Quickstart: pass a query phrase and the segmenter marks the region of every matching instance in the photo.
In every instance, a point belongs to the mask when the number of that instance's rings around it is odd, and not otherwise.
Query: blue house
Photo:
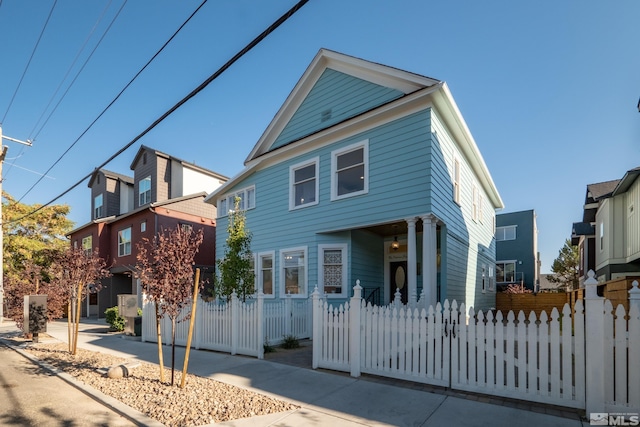
[[[239,196],[251,231],[257,287],[268,297],[308,298],[316,286],[332,302],[338,303],[352,296],[356,280],[360,280],[364,297],[375,304],[389,304],[398,288],[403,302],[414,304],[422,294],[428,305],[451,298],[478,308],[493,307],[495,299],[495,241],[494,236],[495,210],[504,206],[476,144],[445,82],[323,49],[320,50],[248,156],[242,171],[206,197],[206,202],[217,205],[217,257],[224,253],[228,213]]]

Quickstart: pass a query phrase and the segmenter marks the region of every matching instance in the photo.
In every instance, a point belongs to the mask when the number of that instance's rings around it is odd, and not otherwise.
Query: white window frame
[[[151,203],[151,187],[152,185],[151,180],[151,176],[147,176],[139,181],[138,185],[139,195],[139,206],[142,206]],[[143,191],[143,183],[145,183],[145,187]],[[148,183],[148,189],[147,187],[146,183]]]
[[[104,208],[103,210],[104,204],[104,198],[102,193],[99,194],[94,197],[94,219],[98,219],[102,217],[103,217],[104,213]],[[98,205],[98,201],[100,202]]]
[[[93,245],[92,240],[92,235],[89,235],[82,238],[82,249],[84,250],[85,254],[90,255],[92,254]]]
[[[275,251],[264,251],[256,254],[257,262],[254,264],[257,265],[256,276],[256,292],[261,291],[263,292],[265,298],[275,298],[276,294],[275,289],[276,285],[275,280],[275,267],[276,269]],[[271,293],[265,293],[263,288],[264,282],[264,273],[265,269],[263,265],[263,260],[267,258],[271,258],[271,278],[272,288]]]
[[[488,289],[486,265],[482,263],[481,270],[481,289],[482,293],[486,293]]]
[[[132,233],[131,227],[127,227],[118,231],[118,256],[120,257],[127,256],[131,255]],[[128,231],[129,237],[128,241],[122,241],[121,235]],[[127,245],[128,242],[128,247]]]
[[[308,292],[308,250],[307,246],[302,246],[298,247],[293,247],[280,250],[279,263],[279,293],[281,297],[286,297],[286,288],[285,257],[289,254],[302,252],[304,259],[304,266],[303,264],[304,271],[302,279],[303,283],[302,282],[303,292],[296,294],[291,293],[291,298],[307,298]]]
[[[495,235],[496,237],[496,241],[507,241],[516,240],[517,238],[517,225],[507,225],[509,226],[504,226],[496,227]],[[507,231],[513,229],[513,237],[507,236]]]
[[[147,222],[146,220],[142,220],[140,224],[140,229],[141,233],[142,233],[146,232],[146,228]]]
[[[489,266],[488,269],[488,275],[489,283],[488,290],[491,291],[495,291],[495,281],[494,268],[496,267]]]
[[[289,188],[290,192],[289,197],[289,210],[294,210],[319,204],[319,157],[315,157],[293,165],[289,169]],[[315,182],[314,188],[315,194],[315,200],[311,202],[303,203],[296,205],[295,195],[296,184],[302,184],[295,181],[295,171],[314,165],[315,172],[313,179]],[[307,182],[312,179],[304,180],[303,182]]]
[[[454,157],[453,166],[453,174],[452,178],[453,186],[453,200],[456,204],[461,205],[460,197],[461,191],[461,165],[460,160],[456,157]]]
[[[362,141],[349,145],[331,152],[331,200],[334,201],[369,193],[369,140],[367,139]],[[363,178],[364,182],[363,189],[342,195],[338,195],[338,179],[337,160],[339,156],[359,149],[363,149],[363,158],[364,174]]]
[[[324,244],[318,245],[318,286],[321,290],[321,292],[329,298],[345,298],[349,296],[348,285],[348,273],[347,250],[348,246],[345,242],[344,244]],[[340,250],[342,253],[342,276],[341,293],[325,293],[324,274],[324,250]]]
[[[604,250],[604,233],[605,235],[604,221],[601,221],[599,224],[599,240],[600,252],[603,252]]]
[[[234,209],[235,205],[235,197],[237,196],[242,199],[240,209],[245,211],[247,210],[254,209],[256,204],[255,197],[256,194],[255,185],[246,187],[233,192],[234,193],[228,193],[219,198],[217,204],[218,208],[217,213],[219,218],[228,216],[230,210]]]
[[[473,184],[472,188],[473,194],[472,213],[472,217],[473,221],[477,222],[478,220],[479,215],[478,209],[479,211],[478,193],[478,189],[476,184]]]

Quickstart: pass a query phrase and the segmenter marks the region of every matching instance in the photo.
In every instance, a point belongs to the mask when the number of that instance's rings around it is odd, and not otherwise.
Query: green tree
[[[235,291],[239,298],[243,301],[255,292],[254,284],[255,280],[252,263],[252,255],[250,247],[252,236],[246,226],[246,217],[244,212],[240,207],[240,198],[236,197],[235,201],[234,210],[229,212],[228,219],[226,246],[223,258],[219,259],[217,263],[218,274],[216,277],[216,294],[229,300],[233,291]]]
[[[564,287],[567,291],[579,288],[579,263],[580,259],[578,247],[571,244],[570,240],[568,238],[561,250],[560,248],[558,257],[553,261],[551,271],[555,274],[549,276],[549,281],[556,284],[559,287]]]
[[[3,269],[3,277],[4,299],[7,310],[6,315],[14,320],[18,326],[22,328],[24,295],[47,294],[48,319],[52,320],[62,317],[67,300],[63,297],[64,291],[51,281],[50,268],[52,261],[70,245],[66,237],[74,223],[67,218],[70,209],[68,205],[54,205],[43,207],[37,204],[29,205],[18,202],[4,191],[2,195]]]

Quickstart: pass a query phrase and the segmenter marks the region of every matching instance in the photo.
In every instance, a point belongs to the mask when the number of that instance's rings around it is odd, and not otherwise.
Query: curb
[[[80,382],[70,375],[39,359],[2,338],[0,338],[0,343],[22,355],[23,357],[53,373],[64,381],[78,389],[99,403],[114,411],[140,426],[159,427],[165,427],[165,425],[141,412],[128,406],[120,401]]]

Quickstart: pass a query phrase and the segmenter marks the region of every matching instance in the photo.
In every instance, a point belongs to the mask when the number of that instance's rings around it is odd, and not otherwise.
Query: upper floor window
[[[96,219],[100,218],[104,216],[103,203],[103,196],[104,195],[100,194],[94,197],[94,219]]]
[[[217,211],[218,217],[223,217],[228,215],[229,211],[235,208],[235,198],[239,197],[239,209],[246,210],[255,208],[255,186],[251,186],[226,195],[218,199]]]
[[[90,235],[85,237],[82,240],[82,248],[87,255],[91,255],[92,253],[92,236]]]
[[[605,233],[604,226],[604,222],[600,222],[599,227],[600,234],[599,238],[600,248],[601,251],[604,250],[604,231]]]
[[[515,224],[510,226],[496,227],[496,241],[515,240],[516,238],[516,228]]]
[[[331,199],[335,200],[343,198],[368,193],[368,139],[332,152],[332,158]]]
[[[146,204],[151,203],[151,177],[149,176],[139,181],[139,206],[142,206]]]
[[[318,167],[319,159],[315,158],[310,160],[290,167],[290,209],[294,209],[306,206],[318,204]]]
[[[472,213],[472,217],[474,221],[478,221],[479,219],[479,192],[477,187],[474,183],[473,188],[473,196]]]
[[[125,256],[131,254],[131,227],[118,231],[118,256]]]
[[[146,220],[143,220],[140,224],[140,231],[142,232],[146,232],[146,227],[147,223]]]
[[[461,203],[460,198],[461,174],[461,168],[459,159],[454,159],[453,178],[453,199],[455,203],[459,204]]]

